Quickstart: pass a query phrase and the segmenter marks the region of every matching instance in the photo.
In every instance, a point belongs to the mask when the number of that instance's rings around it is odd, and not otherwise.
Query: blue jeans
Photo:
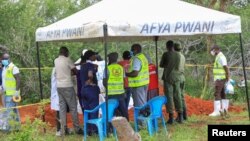
[[[12,97],[13,96],[5,96],[4,100],[5,104],[5,108],[7,108],[5,112],[6,117],[7,115],[6,127],[6,131],[14,130],[18,130],[20,127],[20,117],[19,112],[17,108],[11,108],[14,107],[18,106],[17,103],[13,102]],[[17,122],[12,122],[15,121]]]

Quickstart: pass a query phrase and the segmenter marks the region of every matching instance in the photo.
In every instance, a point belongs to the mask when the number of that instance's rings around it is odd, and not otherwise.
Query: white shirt
[[[6,67],[3,67],[2,76],[2,85],[5,92],[5,87],[6,89],[5,85],[5,81],[6,73],[7,68],[11,65],[10,64]],[[20,73],[19,68],[18,69],[15,65],[13,68],[13,73],[12,71],[13,75],[19,74]]]
[[[55,68],[53,68],[51,76],[51,109],[54,110],[59,111],[59,97],[57,91],[57,87],[55,73]]]
[[[102,93],[105,93],[105,89],[103,85],[103,75],[105,67],[105,61],[104,60],[102,61],[95,61],[91,63],[98,65],[98,69],[96,73],[97,81],[99,82],[97,82],[100,89],[101,94]]]
[[[75,63],[75,64],[79,64],[81,62],[81,58],[79,58]],[[77,65],[76,68],[78,70],[80,70],[81,65]]]
[[[102,61],[95,61],[92,63],[98,65],[98,69],[96,73],[97,79],[98,81],[103,79],[103,75],[105,67],[105,61],[104,60]]]
[[[221,52],[220,51],[218,55],[221,55],[218,59],[218,62],[223,66],[227,66],[227,61],[225,56],[220,54],[224,54]]]

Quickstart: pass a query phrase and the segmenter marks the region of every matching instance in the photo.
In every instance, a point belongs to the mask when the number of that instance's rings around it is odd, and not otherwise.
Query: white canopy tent
[[[246,82],[246,77],[243,49],[241,41],[241,20],[239,16],[229,14],[206,8],[178,0],[103,0],[68,17],[45,27],[41,27],[36,30],[36,37],[38,56],[39,77],[41,77],[40,69],[39,52],[38,43],[48,41],[100,41],[104,43],[105,51],[105,60],[107,53],[107,42],[112,41],[122,41],[145,40],[156,40],[166,39],[170,37],[176,37],[196,35],[211,35],[236,33],[240,35],[240,40],[242,52],[243,69]],[[246,93],[248,104],[248,110],[249,106],[247,84],[245,82],[246,88]],[[40,91],[42,96],[42,91],[41,78],[40,79]],[[156,43],[156,55],[157,53],[157,41]],[[249,119],[250,117],[250,111],[249,113]]]
[[[40,42],[43,41],[83,40],[103,41],[102,40],[104,36],[103,25],[106,24],[108,29],[108,40],[115,41],[146,39],[156,36],[163,38],[169,36],[180,36],[206,34],[218,34],[241,33],[241,21],[239,16],[232,15],[199,6],[176,0],[104,0],[96,4],[80,11],[68,17],[48,26],[36,29],[36,41]]]

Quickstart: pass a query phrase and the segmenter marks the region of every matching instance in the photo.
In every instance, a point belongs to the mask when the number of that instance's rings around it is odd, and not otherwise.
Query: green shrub
[[[39,119],[35,119],[32,123],[30,119],[27,119],[25,123],[25,124],[22,125],[19,131],[14,131],[8,134],[9,135],[5,137],[6,141],[32,141],[36,140],[37,141],[41,141],[45,140],[41,134],[43,134],[43,129],[47,128],[47,124],[43,122]],[[47,138],[45,139],[48,140],[53,140],[55,139],[51,139]]]

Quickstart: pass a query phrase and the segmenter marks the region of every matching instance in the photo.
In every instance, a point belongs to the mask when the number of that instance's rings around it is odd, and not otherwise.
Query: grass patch
[[[182,124],[175,123],[172,125],[167,125],[167,134],[163,128],[159,122],[159,131],[155,134],[152,137],[148,135],[148,130],[144,129],[139,132],[142,138],[142,141],[185,141],[207,141],[207,129],[209,124],[224,125],[235,125],[250,124],[247,111],[239,113],[230,113],[230,118],[226,119],[222,119],[221,117],[210,117],[206,115],[194,115],[188,118],[188,121],[186,121]],[[34,141],[32,140],[41,141],[61,141],[63,137],[55,137],[55,128],[50,128],[38,121],[34,122],[23,125],[21,130],[19,132],[7,133],[0,132],[1,141]],[[69,135],[64,137],[64,141],[82,141],[84,136],[79,135]],[[87,138],[90,141],[99,141],[99,136],[92,136]],[[116,141],[112,134],[105,141]],[[42,128],[48,128],[44,134]],[[131,125],[133,126],[133,122]]]

